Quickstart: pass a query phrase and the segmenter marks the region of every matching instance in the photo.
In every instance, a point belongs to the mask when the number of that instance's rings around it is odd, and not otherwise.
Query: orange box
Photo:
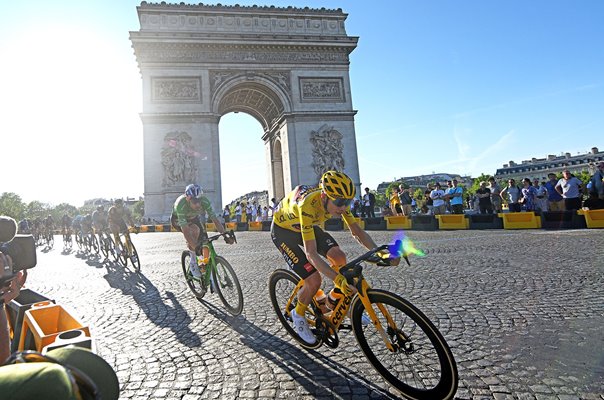
[[[541,217],[536,215],[532,212],[512,212],[510,213],[498,213],[498,216],[502,218],[504,227],[504,229],[536,229],[541,228]]]
[[[438,219],[439,225],[439,229],[443,230],[452,229],[458,230],[461,229],[469,229],[469,219],[463,214],[440,214],[434,216]]]
[[[599,210],[578,210],[576,214],[584,215],[587,228],[604,228],[604,208]]]
[[[404,216],[387,216],[383,218],[386,220],[386,224],[387,230],[412,229],[412,221],[410,217]]]
[[[62,306],[54,304],[45,304],[40,303],[32,305],[32,308],[26,311],[21,331],[21,335],[18,348],[19,352],[24,349],[25,337],[29,330],[33,335],[37,351],[42,351],[43,348],[54,342],[57,336],[63,332],[77,329],[81,330],[90,336],[89,328],[85,326],[65,310]]]

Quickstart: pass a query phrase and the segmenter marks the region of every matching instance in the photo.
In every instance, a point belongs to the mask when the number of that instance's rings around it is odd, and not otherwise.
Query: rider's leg
[[[316,271],[304,279],[304,283],[300,289],[298,293],[298,302],[296,308],[296,312],[300,315],[305,315],[306,309],[312,300],[313,297],[317,292],[321,285],[322,280],[320,272]]]

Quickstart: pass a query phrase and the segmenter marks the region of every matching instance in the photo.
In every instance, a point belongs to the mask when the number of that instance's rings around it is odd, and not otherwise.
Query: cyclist
[[[72,224],[72,220],[70,216],[66,213],[64,213],[61,220],[62,226],[62,232],[65,236],[66,235],[70,234],[70,229]]]
[[[45,231],[46,234],[51,235],[53,234],[54,226],[54,220],[52,216],[52,215],[49,214],[43,221],[43,223]]]
[[[305,311],[322,284],[321,273],[334,282],[334,292],[341,296],[341,292],[351,297],[355,290],[337,270],[346,263],[346,256],[332,236],[321,229],[319,225],[334,216],[343,218],[348,225],[353,237],[369,250],[377,247],[373,240],[357,223],[350,210],[350,206],[355,194],[355,189],[352,181],[346,174],[336,171],[327,171],[322,176],[318,187],[298,186],[282,200],[275,211],[271,228],[272,239],[290,267],[305,281],[298,294],[298,301],[292,316],[294,327],[300,338],[309,344],[313,344],[317,341],[305,318]],[[392,259],[392,264],[396,265],[400,259]],[[326,257],[330,264],[323,260],[320,256]]]
[[[83,241],[87,236],[88,234],[92,235],[93,234],[92,227],[92,218],[90,213],[85,214],[80,221],[80,227],[81,237]]]
[[[92,214],[92,223],[96,233],[100,235],[102,231],[108,228],[107,227],[108,222],[107,221],[107,212],[105,212],[103,205],[98,205],[96,210]]]
[[[120,256],[123,245],[121,242],[119,234],[128,232],[128,228],[135,225],[129,210],[125,207],[122,199],[114,199],[114,205],[109,208],[107,220],[110,229],[114,236],[118,256],[119,254]]]
[[[219,233],[224,233],[225,229],[215,213],[208,198],[204,196],[202,188],[196,184],[190,184],[185,189],[185,193],[177,198],[174,204],[171,220],[171,224],[177,231],[182,232],[187,243],[190,254],[191,274],[196,278],[201,279],[201,272],[197,264],[197,251],[196,247],[200,237],[205,241],[207,234],[204,224],[201,223],[200,216],[207,213]],[[209,256],[209,249],[205,244],[202,248],[203,259],[207,260]],[[229,244],[235,243],[233,239],[225,237],[225,241]]]

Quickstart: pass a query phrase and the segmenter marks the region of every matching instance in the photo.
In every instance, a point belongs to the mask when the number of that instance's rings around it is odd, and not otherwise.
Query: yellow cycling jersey
[[[297,232],[301,232],[303,240],[306,241],[315,239],[313,226],[319,225],[332,217],[325,208],[321,199],[321,189],[317,187],[302,186],[298,186],[286,197],[279,203],[278,207],[273,216],[273,222],[282,228]],[[356,222],[348,207],[342,217],[349,226]]]

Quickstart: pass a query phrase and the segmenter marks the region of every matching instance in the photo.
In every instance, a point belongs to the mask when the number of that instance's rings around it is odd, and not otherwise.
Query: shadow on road
[[[362,398],[367,390],[369,397],[374,398],[398,399],[398,397],[379,387],[365,378],[360,371],[352,369],[348,366],[335,361],[317,351],[307,350],[280,338],[250,322],[242,316],[234,317],[211,303],[202,300],[201,303],[207,307],[209,313],[239,333],[242,343],[275,364],[293,378],[295,382],[315,397],[347,397],[355,394]],[[351,392],[339,393],[333,388],[337,386],[343,388],[347,385],[341,382],[347,382]],[[275,323],[279,323],[275,315]],[[338,382],[335,386],[333,382]]]
[[[131,296],[150,321],[157,326],[161,328],[170,328],[179,342],[188,347],[196,347],[201,346],[201,341],[197,333],[190,330],[189,326],[192,320],[188,313],[182,306],[172,292],[166,291],[165,296],[171,304],[167,304],[163,301],[157,301],[162,298],[160,293],[150,280],[140,273],[136,273],[116,263],[106,263],[107,274],[104,277],[111,287],[121,290],[123,294]]]

